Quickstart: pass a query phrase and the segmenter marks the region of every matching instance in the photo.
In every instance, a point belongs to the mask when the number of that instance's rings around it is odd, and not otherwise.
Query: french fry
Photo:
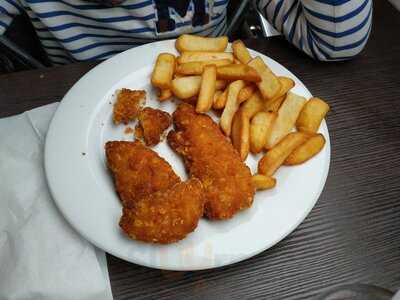
[[[173,79],[184,77],[185,77],[185,75],[179,74],[175,72],[173,76]]]
[[[284,165],[296,165],[301,164],[305,162],[316,155],[317,154],[322,150],[326,142],[324,136],[321,134],[316,134],[310,138],[304,143],[294,150],[286,159],[284,163]]]
[[[233,55],[232,53],[224,52],[213,52],[193,51],[186,51],[182,53],[181,54],[177,59],[178,64],[179,64],[198,61],[205,61],[228,59],[232,64],[233,60]]]
[[[176,39],[175,45],[176,49],[180,52],[191,51],[201,51],[220,52],[224,52],[228,44],[228,37],[224,36],[212,38],[213,37],[205,37],[187,34],[184,34]]]
[[[222,66],[231,64],[231,60],[223,59],[221,60],[201,61],[197,61],[180,64],[176,67],[175,72],[175,73],[185,75],[201,75],[205,66],[213,64],[217,66]]]
[[[273,99],[269,100],[266,104],[267,106],[269,101],[274,101],[279,98],[286,95],[289,90],[293,88],[295,85],[295,81],[290,78],[282,76],[279,76],[278,79],[280,83],[280,87],[279,91]]]
[[[234,57],[233,62],[235,64],[242,64],[238,59]]]
[[[250,149],[252,153],[259,153],[264,147],[266,143],[267,137],[271,128],[271,126],[277,117],[276,113],[260,111],[254,115],[255,116],[251,119],[250,128]]]
[[[217,109],[222,109],[224,108],[226,104],[229,87],[229,85],[223,92],[219,94],[219,96],[215,99],[213,104],[213,108],[219,110]]]
[[[329,110],[330,108],[326,102],[319,98],[311,98],[305,105],[300,114],[297,120],[296,125],[297,129],[300,131],[313,132],[317,132],[323,119]]]
[[[249,151],[250,129],[250,122],[248,117],[239,109],[235,114],[232,123],[231,137],[232,143],[234,147],[238,152],[242,160],[245,161],[248,155]]]
[[[256,190],[265,190],[273,188],[276,186],[276,179],[270,176],[260,175],[262,174],[257,174],[252,176],[252,180],[254,187],[255,185]]]
[[[244,44],[241,40],[237,40],[232,43],[233,56],[234,55],[241,63],[246,64],[252,59],[252,58],[248,50]]]
[[[228,84],[228,81],[224,80],[216,80],[216,90],[221,90],[226,88]]]
[[[277,77],[269,68],[260,57],[256,57],[249,62],[248,65],[254,68],[259,74],[261,78],[261,81],[257,83],[257,85],[264,99],[264,100],[268,101],[269,99],[273,99],[277,94],[279,92],[281,83],[279,81]]]
[[[268,176],[272,176],[276,171],[284,162],[291,153],[302,144],[306,142],[309,139],[310,135],[306,133],[302,132],[292,132],[287,135],[275,146],[264,155],[258,163],[258,173]]]
[[[266,146],[267,150],[272,148],[292,130],[301,111],[303,107],[306,102],[305,98],[295,94],[289,91],[285,100],[281,106],[278,111],[278,115],[270,130],[267,139]]]
[[[258,82],[262,80],[260,76],[255,69],[247,65],[239,64],[229,64],[231,65],[217,67],[217,78],[219,79],[230,80],[232,81],[237,80],[242,80],[254,82]]]
[[[161,89],[166,89],[170,88],[171,81],[173,77],[175,66],[175,56],[171,54],[167,53],[162,53],[158,55],[152,74],[151,79],[152,85]]]
[[[161,102],[165,101],[173,97],[173,94],[171,90],[169,89],[160,89],[158,95],[158,100]]]
[[[195,96],[199,94],[201,81],[201,76],[187,76],[183,77],[179,77],[172,80],[171,87],[173,94],[179,98],[184,99],[189,98]],[[223,89],[227,84],[227,82],[223,80],[216,80],[215,85],[215,89],[218,90]]]
[[[201,82],[198,100],[196,106],[196,113],[204,113],[211,109],[213,102],[213,97],[215,92],[216,78],[216,65],[208,65],[204,67],[204,70],[201,78]]]
[[[253,84],[248,84],[250,85],[246,85],[243,89],[240,90],[238,97],[238,101],[241,103],[249,99],[256,90],[258,88]]]
[[[241,107],[244,112],[250,120],[257,112],[264,110],[264,102],[261,95],[259,91],[256,91],[247,101],[243,103]]]
[[[201,80],[201,76],[188,76],[186,77],[177,78],[173,80],[172,79],[171,89],[174,95],[182,99],[189,98],[193,96],[198,95],[200,88]]]
[[[237,100],[238,95],[241,89],[243,88],[245,84],[243,80],[238,80],[233,82],[229,85],[227,99],[226,104],[220,119],[220,126],[222,130],[225,134],[226,136],[230,136],[231,130],[231,126],[234,115],[238,109],[239,108],[239,104]]]
[[[267,111],[274,112],[278,112],[279,109],[284,100],[285,100],[286,96],[287,95],[284,95],[278,98],[275,98],[272,102],[268,101],[268,103],[265,103],[265,110]]]
[[[213,98],[213,106],[212,106],[215,110],[214,105],[214,104],[217,100],[219,96],[222,96],[220,95],[224,92],[222,91],[215,91]]]

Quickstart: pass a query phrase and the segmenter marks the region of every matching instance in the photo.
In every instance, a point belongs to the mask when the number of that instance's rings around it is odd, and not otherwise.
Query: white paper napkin
[[[51,119],[58,104],[53,104],[29,111],[17,116],[0,119],[0,299],[18,299],[43,300],[51,299],[64,300],[76,299],[95,300],[112,299],[111,289],[108,274],[105,253],[97,249],[72,229],[57,209],[50,195],[45,178],[43,163],[43,152],[46,133]]]

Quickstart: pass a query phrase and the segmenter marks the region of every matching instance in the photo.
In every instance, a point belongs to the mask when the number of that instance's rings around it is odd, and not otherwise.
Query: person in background
[[[372,0],[257,0],[256,3],[259,10],[274,27],[285,36],[288,41],[307,54],[315,59],[325,61],[350,59],[359,54],[366,44],[371,30],[372,22]]]
[[[219,36],[226,33],[226,13],[229,0],[27,0],[0,0],[0,34],[4,33],[14,16],[25,11],[28,15],[47,54],[53,64],[64,64],[76,61],[85,61],[105,59],[130,48],[161,39],[175,38],[184,32],[206,36]],[[361,51],[367,40],[371,26],[372,4],[370,0],[262,0],[257,2],[257,6],[270,23],[292,43],[315,59],[324,60],[346,59],[352,57]]]
[[[371,30],[372,20],[372,0],[300,0],[257,0],[257,6],[260,11],[269,21],[275,28],[285,36],[287,40],[310,56],[318,60],[328,61],[331,60],[343,60],[352,58],[358,54],[364,47],[367,42]]]

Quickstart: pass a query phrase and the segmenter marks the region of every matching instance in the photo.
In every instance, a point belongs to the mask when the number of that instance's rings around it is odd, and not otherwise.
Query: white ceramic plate
[[[169,245],[159,245],[147,244],[129,239],[122,233],[118,225],[121,214],[121,206],[105,163],[104,144],[111,140],[132,140],[133,135],[124,133],[125,126],[114,126],[112,122],[112,105],[115,91],[120,88],[143,89],[147,90],[147,106],[159,108],[172,113],[177,105],[171,102],[159,103],[154,92],[149,83],[151,71],[158,54],[162,52],[175,53],[174,41],[170,40],[145,45],[124,52],[98,65],[79,80],[65,96],[57,110],[48,131],[45,150],[45,169],[50,190],[59,209],[71,225],[90,242],[109,253],[128,261],[145,266],[170,270],[196,270],[219,267],[237,262],[253,256],[276,244],[296,228],[304,219],[315,204],[324,186],[328,172],[330,159],[330,146],[328,130],[324,121],[319,132],[324,134],[327,142],[322,152],[305,164],[294,167],[281,167],[276,175],[278,184],[275,189],[256,193],[253,206],[227,221],[213,221],[201,220],[196,230],[182,241]],[[296,85],[292,91],[309,98],[310,93],[297,77],[277,62],[255,51],[250,51],[253,56],[260,55],[276,74],[287,76],[295,80]],[[165,141],[153,148],[170,163],[183,180],[187,178],[181,158],[170,149]],[[250,155],[246,162],[254,173],[259,156]]]

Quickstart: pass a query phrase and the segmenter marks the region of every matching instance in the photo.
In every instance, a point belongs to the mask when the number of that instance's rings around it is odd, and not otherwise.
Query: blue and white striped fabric
[[[201,35],[216,36],[224,34],[226,27],[226,7],[229,0],[176,0],[181,5],[182,1],[188,1],[189,5],[183,16],[170,7],[167,7],[167,14],[174,24],[174,29],[170,28],[159,33],[156,24],[160,16],[155,3],[171,3],[175,1],[155,0],[126,0],[120,5],[111,8],[83,0],[0,0],[0,34],[3,34],[15,15],[19,14],[23,11],[27,12],[41,41],[44,48],[52,62],[56,64],[62,64],[74,61],[84,61],[108,58],[115,54],[136,46],[156,40],[171,38],[189,32]],[[203,25],[192,24],[193,18],[199,6],[203,5],[207,18]],[[163,17],[165,19],[165,9]]]
[[[372,0],[257,0],[257,6],[260,11],[274,27],[284,35],[290,42],[313,58],[324,61],[331,60],[343,60],[351,58],[358,54],[364,47],[368,39],[371,30],[372,18]]]

